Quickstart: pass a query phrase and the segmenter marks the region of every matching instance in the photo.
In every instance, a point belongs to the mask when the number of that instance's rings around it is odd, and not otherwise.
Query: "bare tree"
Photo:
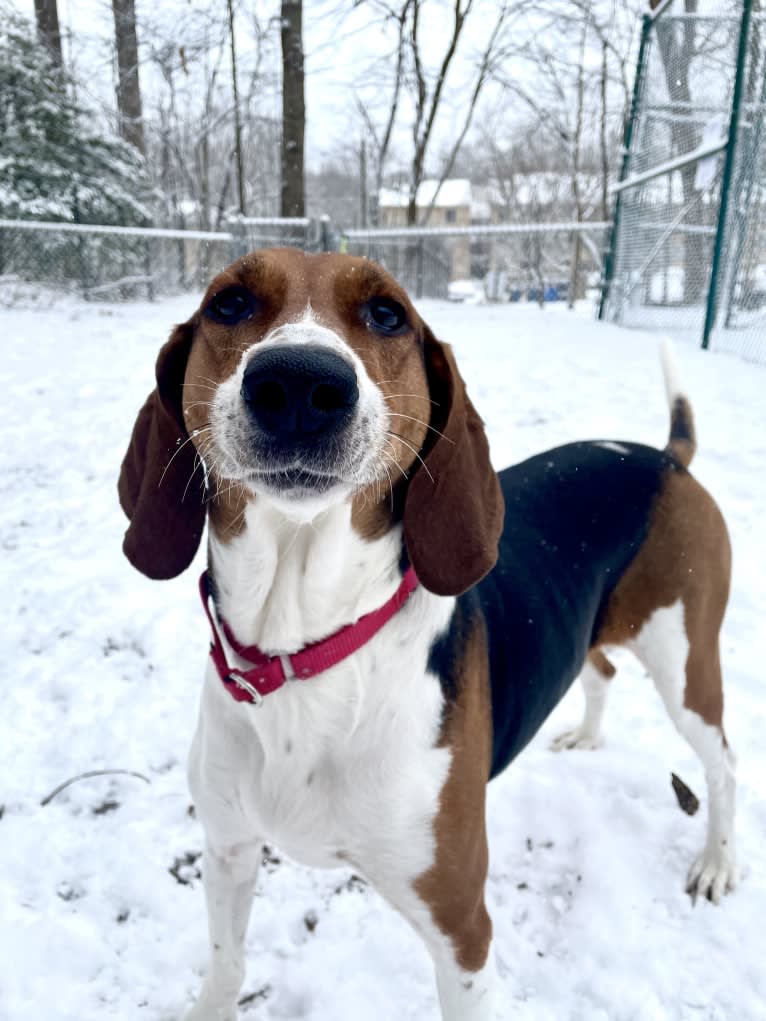
[[[356,94],[356,106],[362,117],[374,147],[374,190],[375,200],[372,207],[372,218],[374,227],[379,225],[379,210],[378,199],[383,185],[386,163],[390,148],[394,128],[399,110],[399,104],[402,91],[408,42],[406,32],[408,19],[414,0],[403,0],[399,8],[393,8],[387,4],[383,4],[384,18],[395,22],[397,34],[393,77],[390,96],[387,105],[388,113],[383,130],[379,132],[367,107],[360,97]]]
[[[440,189],[452,172],[458,154],[465,140],[478,104],[479,97],[493,70],[494,62],[500,55],[499,41],[513,5],[504,1],[500,6],[487,42],[480,57],[473,86],[471,90],[461,126],[442,163],[442,169],[429,203],[422,215],[422,224],[427,223],[438,197]],[[435,115],[438,105],[438,97],[434,89],[435,105],[433,109]],[[428,137],[425,137],[425,146],[428,146]],[[419,167],[422,175],[423,163]],[[412,190],[410,196],[410,204],[412,200]]]
[[[640,3],[634,0],[607,3],[603,0],[550,0],[544,10],[537,10],[537,32],[522,34],[514,55],[516,69],[520,64],[527,69],[525,74],[508,74],[502,65],[494,77],[513,99],[522,102],[538,122],[539,130],[553,140],[567,158],[571,169],[586,149],[599,150],[600,216],[608,220],[608,195],[609,179],[619,154],[616,140],[627,113],[631,92],[631,80],[636,18]]]
[[[227,0],[229,27],[229,36],[231,60],[232,89],[234,101],[235,161],[236,159],[239,208],[240,216],[245,216],[246,212],[241,122],[241,116],[238,86],[234,19],[233,0]]]
[[[35,13],[38,36],[44,44],[53,60],[59,67],[63,66],[61,38],[56,0],[35,0]]]
[[[579,56],[576,80],[577,84],[576,93],[577,99],[572,142],[571,181],[576,220],[580,224],[584,218],[584,202],[581,169],[586,78],[585,63],[585,55],[590,19],[586,18],[582,25]],[[572,247],[572,257],[569,284],[568,304],[571,309],[576,299],[580,297],[580,271],[581,251],[580,234],[575,234]]]
[[[118,68],[117,102],[118,108],[120,134],[143,154],[145,149],[138,61],[138,49],[134,0],[112,0]]]
[[[305,215],[304,154],[305,117],[303,44],[302,39],[302,0],[281,0],[281,33],[283,80],[282,93],[283,100],[281,174],[281,194],[280,211],[282,216],[300,217]]]
[[[239,193],[239,164],[243,168],[241,177],[245,212],[278,215],[280,122],[272,113],[279,90],[277,63],[273,59],[277,19],[262,23],[252,11],[246,18],[236,3],[232,5],[236,16],[236,99],[231,71],[231,24],[228,5],[197,11],[178,20],[169,20],[161,11],[147,21],[148,55],[160,73],[165,86],[154,94],[157,113],[146,122],[150,165],[156,168],[156,183],[164,194],[167,220],[175,226],[196,226],[200,229],[219,229],[227,216],[244,208]],[[263,66],[270,55],[273,64]]]
[[[421,34],[421,16],[424,0],[412,0],[408,41],[412,61],[415,114],[412,130],[413,152],[411,163],[407,212],[407,225],[414,225],[418,218],[417,201],[419,188],[425,176],[426,156],[442,101],[449,72],[454,60],[466,22],[474,7],[474,0],[454,0],[451,31],[432,86],[426,73]],[[487,43],[480,59],[463,122],[445,162],[442,174],[430,203],[422,215],[423,224],[427,222],[442,184],[449,174],[469,128],[482,89],[488,79],[500,35],[512,4],[503,1],[500,6]]]
[[[452,9],[446,46],[431,69],[427,58],[433,53],[433,37],[423,39],[427,0],[357,0],[355,6],[365,5],[383,14],[383,24],[394,24],[396,31],[396,43],[393,62],[389,57],[387,64],[394,67],[385,125],[379,132],[367,105],[357,95],[357,105],[374,145],[375,191],[380,194],[388,154],[404,94],[408,94],[414,111],[411,133],[412,142],[407,201],[407,224],[414,225],[418,220],[418,193],[427,171],[428,156],[434,139],[436,126],[443,111],[448,79],[455,64],[467,21],[478,5],[475,0],[448,0]],[[495,60],[500,56],[502,32],[511,12],[525,7],[531,0],[496,0],[487,41],[476,60],[472,76],[464,91],[467,97],[453,140],[441,161],[442,172],[429,204],[419,217],[424,224],[428,221],[442,184],[450,174],[466,137],[481,94],[492,73]]]

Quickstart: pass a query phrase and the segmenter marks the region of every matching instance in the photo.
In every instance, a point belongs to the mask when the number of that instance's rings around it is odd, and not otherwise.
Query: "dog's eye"
[[[372,297],[363,308],[363,319],[374,329],[389,336],[396,335],[402,332],[408,325],[406,312],[402,305],[393,299],[378,297]]]
[[[254,312],[256,305],[256,300],[252,294],[242,287],[232,286],[221,291],[212,298],[205,309],[205,315],[216,322],[229,325],[237,323],[250,317]]]

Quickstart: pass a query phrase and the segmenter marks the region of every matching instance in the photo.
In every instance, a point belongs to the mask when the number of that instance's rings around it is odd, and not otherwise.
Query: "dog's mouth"
[[[279,495],[297,498],[303,495],[322,495],[339,486],[343,485],[345,481],[340,475],[331,472],[309,468],[299,464],[294,464],[278,468],[252,469],[248,472],[246,481],[255,489],[262,488]]]

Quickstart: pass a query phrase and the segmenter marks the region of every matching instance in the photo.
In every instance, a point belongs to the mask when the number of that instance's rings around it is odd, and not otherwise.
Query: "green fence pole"
[[[747,46],[752,6],[752,0],[744,0],[740,30],[729,129],[722,180],[718,222],[714,247],[701,348],[708,349],[717,311],[718,280],[723,259],[723,249],[726,232],[730,191],[735,162],[737,134],[747,55]]]
[[[623,140],[623,155],[619,179],[620,184],[627,178],[635,122],[641,97],[649,37],[654,20],[650,14],[645,14],[642,19],[641,34],[633,89],[629,113],[626,121]],[[617,241],[623,193],[619,191],[616,197],[611,227],[604,256],[603,281],[597,319],[603,320],[614,271],[614,247]]]
[[[738,225],[733,265],[729,273],[729,282],[724,327],[729,328],[732,323],[732,309],[735,303],[735,290],[744,253],[747,215],[750,205],[753,191],[757,181],[757,161],[763,135],[764,119],[760,111],[766,112],[766,71],[762,80],[760,94],[753,99],[758,108],[750,125],[750,160],[743,154],[740,163],[740,171],[738,178],[737,187],[742,187],[743,193],[741,201],[737,203],[735,214]],[[754,51],[750,65],[757,65],[758,54]]]

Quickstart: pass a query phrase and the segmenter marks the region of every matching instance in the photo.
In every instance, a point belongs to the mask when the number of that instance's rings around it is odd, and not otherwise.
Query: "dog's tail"
[[[661,343],[660,354],[671,418],[669,439],[666,449],[684,468],[688,467],[697,449],[696,433],[691,405],[680,386],[678,369],[673,346],[669,339],[663,339]]]

